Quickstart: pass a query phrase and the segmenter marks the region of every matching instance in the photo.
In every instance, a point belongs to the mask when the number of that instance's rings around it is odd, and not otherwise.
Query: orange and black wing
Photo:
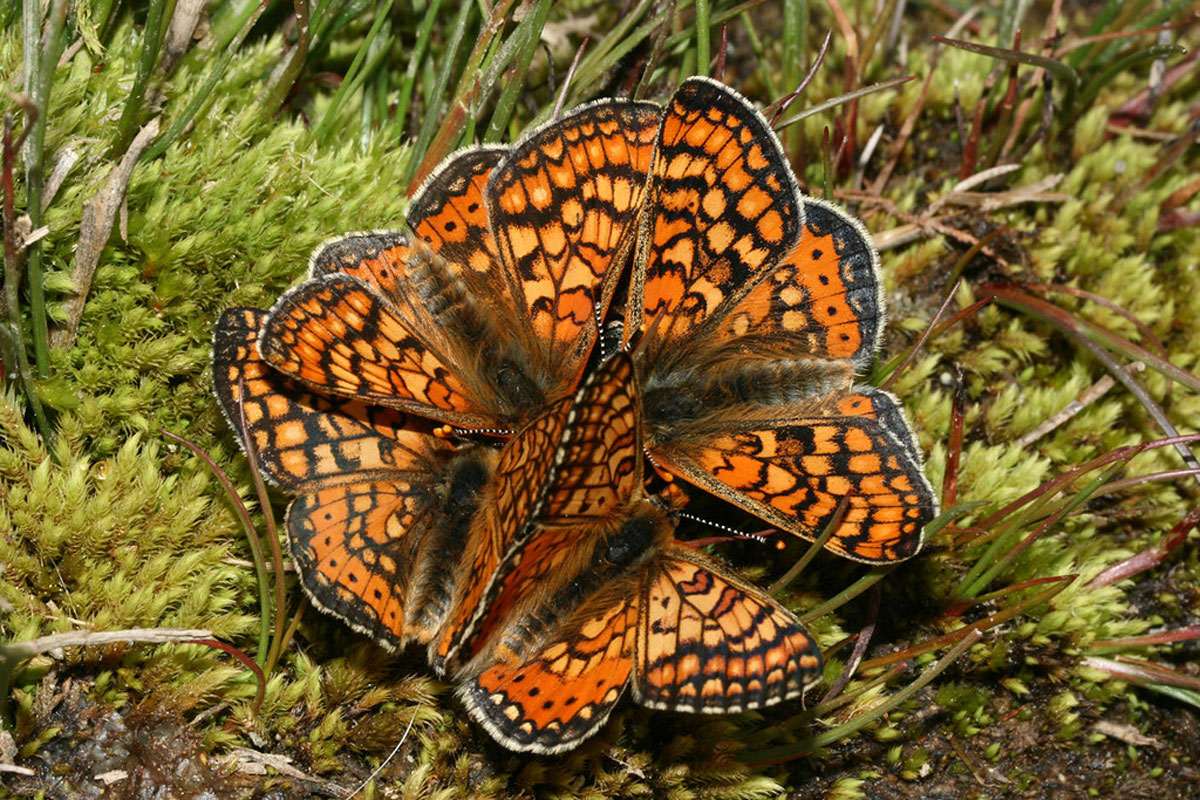
[[[657,105],[607,99],[581,107],[537,129],[517,143],[492,172],[486,188],[488,212],[499,255],[517,311],[545,368],[554,372],[561,387],[571,389],[583,367],[597,335],[596,320],[605,313],[625,259],[634,244],[635,218],[640,209],[659,116]]]
[[[516,434],[500,451],[494,477],[483,497],[480,508],[471,523],[454,599],[446,622],[428,651],[431,664],[439,674],[444,674],[457,657],[461,646],[472,635],[477,618],[484,610],[484,598],[505,555],[526,531],[543,503],[547,477],[555,465],[572,398],[564,398]]]
[[[530,605],[559,590],[591,567],[595,545],[627,512],[642,483],[641,448],[638,433],[638,405],[632,363],[627,354],[620,353],[597,369],[564,410],[566,415],[559,446],[550,466],[541,474],[528,470],[523,474],[506,473],[522,483],[536,487],[543,496],[530,506],[524,529],[516,533],[476,603],[475,613],[460,634],[458,647],[465,661],[511,620],[517,608]]]
[[[797,185],[778,140],[768,124],[749,102],[728,87],[706,78],[690,78],[681,85],[664,110],[642,223],[644,227],[625,319],[627,338],[653,326],[657,336],[675,340],[694,332],[764,271],[771,268],[792,249],[800,235],[805,215]]]
[[[527,658],[515,656],[492,663],[462,685],[458,692],[471,716],[505,747],[515,751],[548,754],[572,750],[602,727],[622,694],[630,676],[638,617],[634,586],[627,581],[589,599],[559,627],[553,636]]]
[[[544,595],[571,581],[587,564],[601,530],[596,524],[612,520],[625,511],[642,482],[641,449],[638,433],[638,404],[632,364],[627,354],[619,354],[599,368],[573,396],[558,403],[513,438],[501,452],[495,483],[495,501],[487,505],[480,521],[487,524],[473,529],[471,551],[477,559],[461,584],[467,589],[439,646],[438,655],[446,660],[468,661],[509,618],[513,610],[537,593]]]
[[[894,397],[877,389],[861,389],[836,401],[835,408],[793,406],[748,409],[741,419],[718,419],[683,425],[675,437],[657,444],[650,452],[662,468],[781,528],[809,539],[816,538],[833,517],[842,498],[849,497],[847,513],[825,547],[841,555],[869,563],[891,563],[909,558],[921,548],[923,526],[937,514],[937,500],[924,474],[910,430]]]
[[[673,544],[647,570],[640,598],[633,693],[638,703],[653,708],[702,713],[734,713],[762,707],[799,696],[821,676],[822,659],[815,641],[792,613],[765,594],[737,580],[692,549]]]
[[[484,191],[490,176],[507,152],[507,148],[498,146],[467,147],[450,155],[438,166],[412,198],[406,216],[407,223],[414,235],[436,253],[451,263],[479,272],[488,272],[496,267],[496,245],[488,220]]]
[[[413,611],[409,606],[408,596],[422,536],[431,524],[433,511],[428,492],[405,480],[344,482],[299,496],[288,509],[286,520],[292,554],[302,585],[313,604],[390,649],[397,648],[418,633],[407,622]]]
[[[882,287],[877,254],[863,225],[841,209],[823,201],[805,199],[805,223],[799,243],[769,273],[729,307],[693,348],[722,348],[731,355],[749,352],[786,358],[809,357],[833,360],[849,359],[860,372],[868,366],[876,352],[884,323]]]
[[[226,310],[214,331],[214,389],[221,408],[240,441],[248,435],[265,477],[287,490],[296,492],[313,485],[353,475],[416,472],[425,473],[450,451],[450,446],[414,428],[408,416],[398,411],[314,394],[272,369],[261,357],[258,346],[259,329],[267,313],[250,307]]]
[[[440,318],[428,312],[432,307],[447,315],[457,308],[425,303],[422,297],[410,297],[402,307],[382,296],[375,287],[340,272],[308,281],[283,295],[264,322],[259,344],[264,358],[272,367],[318,391],[406,411],[461,427],[498,427],[496,403],[471,368],[475,361],[466,351],[469,341],[480,341],[468,332],[449,338]]]
[[[404,413],[315,395],[271,369],[260,357],[256,341],[265,313],[256,309],[231,309],[221,317],[214,334],[214,383],[219,402],[236,433],[249,438],[264,474],[287,491],[300,495],[288,509],[286,527],[301,582],[314,604],[388,647],[397,647],[410,637],[425,638],[438,612],[438,598],[428,577],[443,570],[444,559],[453,558],[452,523],[466,512],[444,513],[441,485],[457,485],[456,508],[469,507],[475,495],[461,484],[481,485],[487,462],[476,456],[457,452],[447,443],[410,425]]]
[[[410,266],[413,250],[405,233],[397,231],[382,230],[350,233],[328,240],[315,249],[309,260],[309,276],[316,279],[336,272],[349,275],[377,288],[385,298],[399,298],[408,289]]]

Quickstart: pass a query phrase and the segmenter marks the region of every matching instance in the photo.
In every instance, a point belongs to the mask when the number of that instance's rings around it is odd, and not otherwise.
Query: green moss
[[[396,6],[375,45],[387,53],[329,119],[321,142],[312,134],[371,27],[365,6],[337,2],[314,25],[322,30],[283,109],[263,105],[264,89],[295,31],[272,11],[231,55],[227,70],[189,132],[132,174],[123,223],[102,253],[75,344],[52,352],[51,376],[37,388],[56,416],[57,441],[49,451],[28,426],[23,402],[10,391],[0,401],[0,632],[14,641],[85,627],[199,627],[254,655],[260,608],[248,550],[226,499],[200,461],[160,440],[164,428],[189,436],[232,472],[244,497],[252,496],[247,471],[210,396],[209,337],[215,315],[232,304],[267,305],[302,274],[314,244],[345,231],[398,225],[404,211],[411,139],[427,115],[445,116],[429,95],[452,31],[439,20],[428,57],[416,67],[413,118],[372,127],[397,101],[424,7]],[[945,786],[976,794],[979,764],[1002,773],[1014,792],[1039,785],[1050,771],[1041,753],[1118,754],[1127,772],[1147,766],[1090,733],[1095,719],[1121,713],[1170,730],[1168,702],[1079,663],[1093,643],[1195,623],[1186,587],[1200,578],[1194,547],[1175,557],[1175,565],[1100,589],[1088,585],[1100,572],[1161,540],[1192,503],[1193,485],[1159,480],[1097,496],[1044,534],[995,579],[988,590],[1055,575],[1079,575],[1061,594],[994,630],[947,674],[853,742],[831,746],[820,759],[758,765],[754,753],[790,745],[802,752],[808,731],[794,708],[723,720],[682,718],[624,706],[599,736],[565,758],[522,758],[499,750],[467,720],[450,692],[411,658],[393,659],[310,609],[253,714],[254,678],[226,654],[198,645],[112,646],[32,659],[12,675],[20,759],[58,753],[92,730],[65,707],[126,716],[157,730],[194,723],[194,750],[217,759],[242,746],[285,755],[309,775],[355,786],[409,733],[372,791],[406,797],[671,797],[874,796],[884,784],[918,795]],[[1061,112],[1015,171],[976,190],[1004,190],[1059,175],[1058,199],[992,210],[946,205],[920,238],[882,253],[890,318],[884,358],[905,351],[927,326],[970,239],[1001,225],[995,259],[981,255],[967,265],[949,311],[967,308],[995,280],[1063,284],[1101,296],[1136,316],[1141,328],[1110,308],[1064,293],[1039,293],[1080,319],[1101,325],[1195,372],[1200,354],[1200,225],[1174,224],[1166,200],[1189,186],[1200,164],[1194,144],[1150,181],[1172,142],[1111,128],[1113,112],[1146,85],[1145,66],[1117,75],[1072,124]],[[965,438],[957,473],[958,501],[984,504],[959,522],[965,529],[1054,476],[1111,449],[1161,436],[1142,406],[1120,385],[1029,445],[1020,442],[1104,376],[1104,367],[1050,326],[994,304],[928,342],[893,386],[916,425],[933,486],[942,487],[949,455],[955,374],[963,375]],[[903,47],[877,48],[871,81],[906,72],[920,79],[859,101],[854,126],[860,147],[881,124],[886,132],[860,179],[854,166],[831,183],[877,235],[918,220],[959,182],[963,145],[957,117],[969,128],[978,102],[995,102],[1007,79],[991,59],[928,42],[950,23],[923,4],[910,4],[900,30]],[[78,18],[86,45],[55,74],[46,145],[50,165],[69,150],[79,157],[47,211],[43,251],[52,320],[65,320],[81,215],[113,165],[109,149],[136,70],[144,17],[119,6],[113,24]],[[945,528],[925,556],[880,583],[880,615],[868,659],[959,629],[1037,592],[1041,585],[944,616],[960,580],[986,549],[955,544],[961,533]],[[179,117],[220,56],[210,34],[191,49],[171,75],[152,80],[151,106],[168,125]],[[555,9],[549,33],[560,79],[582,30],[601,38],[618,20],[603,4],[574,3]],[[782,74],[778,42],[744,47],[735,17],[726,79],[765,102],[760,76]],[[1165,92],[1135,127],[1171,137],[1186,133],[1199,86],[1187,77]],[[858,569],[822,555],[786,597],[798,609],[812,608],[859,576]],[[1148,369],[1137,376],[1181,431],[1196,431],[1200,396]],[[798,124],[797,170],[811,188],[825,179],[819,148],[824,128],[840,133],[838,110]],[[545,54],[538,52],[512,124],[519,129],[553,104]],[[845,91],[847,44],[839,34],[802,102],[817,102]],[[811,626],[828,647],[863,626],[866,596]],[[881,198],[865,197],[918,101],[922,114]],[[869,689],[816,721],[831,726],[868,712],[899,686]],[[1132,459],[1122,478],[1181,468],[1177,453],[1161,448]],[[754,551],[742,562],[766,582],[803,552],[796,544],[779,556]],[[18,26],[0,26],[0,75],[18,75],[22,56]],[[653,94],[694,54],[690,37],[665,51]],[[229,42],[241,4],[216,3],[210,32]],[[811,6],[809,53],[836,21],[821,3]],[[624,65],[605,80],[576,89],[587,96],[618,92],[630,74]],[[1014,543],[1041,523],[1061,497],[1010,526]],[[865,41],[875,3],[845,2]],[[778,8],[768,3],[752,12],[760,34],[780,24]],[[976,41],[994,42],[1002,14],[986,9]],[[991,113],[984,116],[983,154],[1007,128]],[[477,131],[486,130],[494,96],[472,102]],[[1178,647],[1130,651],[1170,665],[1180,658]],[[79,703],[51,703],[65,675],[75,683]],[[290,778],[246,778],[230,796]],[[1028,42],[1047,9],[1037,2],[1025,23]],[[1028,87],[1033,113],[1027,133],[1039,122],[1040,89]],[[1069,37],[1087,33],[1088,20],[1067,16]],[[1174,742],[1162,762],[1198,757]],[[881,671],[869,668],[845,688],[852,694]],[[848,655],[831,658],[826,679],[835,681]],[[1196,46],[1194,26],[1178,30],[1179,42]],[[921,101],[924,74],[936,59],[937,71]],[[1089,80],[1108,56],[1099,56],[1081,72]],[[1177,211],[1195,215],[1198,200],[1185,197]],[[1092,771],[1095,787],[1120,786]],[[304,603],[288,577],[290,603]],[[690,11],[671,24],[687,30]]]

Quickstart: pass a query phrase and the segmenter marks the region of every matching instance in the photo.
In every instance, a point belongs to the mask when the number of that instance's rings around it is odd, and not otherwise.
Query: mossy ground
[[[254,677],[227,654],[202,645],[73,647],[19,663],[12,676],[13,752],[0,754],[34,774],[0,773],[2,791],[29,797],[305,797],[357,785],[412,727],[398,753],[364,797],[489,797],[1190,797],[1200,782],[1196,641],[1146,647],[1112,640],[1200,625],[1200,558],[1193,537],[1156,567],[1112,586],[1088,587],[1101,571],[1157,544],[1197,502],[1194,477],[1108,486],[1051,527],[991,580],[988,592],[1044,577],[1078,575],[1063,591],[995,627],[930,685],[860,733],[802,759],[805,737],[867,712],[938,656],[917,655],[906,677],[867,691],[811,726],[788,726],[795,708],[717,721],[623,708],[597,738],[564,758],[519,757],[496,748],[414,656],[394,658],[309,608],[253,715]],[[307,255],[321,239],[350,230],[399,225],[419,151],[446,115],[440,76],[464,75],[483,4],[439,9],[424,57],[414,58],[427,4],[332,2],[312,7],[314,40],[290,84],[273,70],[294,52],[297,32],[284,4],[271,5],[242,41],[236,34],[255,3],[214,2],[172,73],[153,72],[137,122],[159,114],[167,130],[230,54],[195,124],[133,171],[122,219],[102,253],[74,344],[53,350],[37,392],[55,422],[51,447],[34,432],[16,382],[0,400],[0,632],[11,642],[77,629],[200,628],[255,656],[260,608],[248,547],[227,499],[200,460],[162,438],[164,429],[191,438],[228,469],[248,499],[251,477],[210,395],[209,336],[216,315],[231,304],[267,305],[304,272]],[[1018,69],[1031,113],[1005,149],[1013,113],[1004,109],[1008,64],[930,41],[954,25],[966,3],[763,3],[729,18],[724,80],[765,105],[796,83],[828,29],[834,32],[828,58],[790,114],[856,87],[906,73],[916,80],[807,118],[784,135],[807,192],[830,192],[862,216],[882,243],[890,322],[881,364],[912,346],[963,269],[947,315],[968,307],[998,281],[1062,285],[1098,295],[1136,317],[1062,291],[1031,290],[1078,318],[1101,325],[1195,373],[1200,353],[1200,239],[1196,136],[1200,97],[1196,57],[1163,51],[1136,59],[1157,36],[1194,50],[1198,33],[1184,3],[1063,3],[1050,51],[1090,34],[1171,22],[1171,30],[1111,39],[1059,56],[1081,76],[1074,110],[1061,83],[1030,83],[1034,65]],[[955,541],[990,512],[1110,449],[1162,437],[1144,404],[1118,384],[1064,424],[1028,443],[1024,438],[1107,375],[1105,365],[1057,327],[995,302],[929,340],[893,385],[916,424],[934,487],[942,487],[952,451],[955,377],[961,373],[963,430],[956,503],[983,503],[873,590],[811,624],[826,648],[874,621],[869,660],[956,630],[1036,595],[1045,583],[953,609],[963,576],[986,554]],[[582,36],[591,39],[569,102],[628,89],[650,59],[659,66],[643,91],[659,99],[698,63],[695,18],[708,4],[524,3],[524,20],[549,7],[541,49],[512,21],[482,61],[513,55],[477,96],[463,140],[489,129],[506,140],[547,111]],[[84,41],[54,73],[45,140],[47,171],[69,152],[77,159],[46,211],[41,249],[52,321],[66,320],[81,215],[117,160],[111,150],[146,38],[147,8],[73,3],[65,41]],[[1027,52],[1041,53],[1054,2],[982,2],[957,37],[1007,47],[1020,27]],[[857,580],[863,568],[820,555],[786,596],[801,613]],[[1135,376],[1181,433],[1196,431],[1200,394],[1148,368]],[[1115,679],[1087,657],[1140,657],[1174,669],[1168,684],[1140,687]],[[718,550],[765,581],[781,574],[804,550],[739,545]],[[18,7],[9,1],[0,12],[0,82],[19,87],[23,52]],[[1182,469],[1177,452],[1163,447],[1136,456],[1108,481]],[[997,522],[1007,546],[1036,529],[1053,506]],[[967,176],[999,163],[1018,167],[947,201],[967,161]],[[853,128],[853,157],[823,156],[823,129],[835,145]],[[242,748],[292,759],[255,773]],[[992,209],[1002,192],[1037,185],[1034,196]],[[725,3],[713,3],[711,52],[718,52]],[[998,230],[985,249],[960,264],[974,240]],[[850,649],[832,656],[827,680],[836,680]],[[407,86],[413,87],[409,114],[392,118]],[[864,167],[857,160],[878,128],[882,136]],[[504,116],[504,87],[515,85],[514,106]],[[880,667],[850,682],[851,692],[882,672]],[[464,46],[450,50],[462,19]],[[17,213],[26,199],[18,169]],[[289,580],[290,606],[304,602]],[[1056,504],[1096,476],[1086,474]]]

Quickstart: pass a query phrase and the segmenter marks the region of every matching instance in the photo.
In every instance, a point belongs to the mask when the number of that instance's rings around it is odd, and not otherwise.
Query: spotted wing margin
[[[630,676],[638,618],[634,582],[625,579],[593,595],[558,625],[551,636],[530,651],[488,664],[478,675],[463,682],[458,692],[472,718],[482,725],[493,738],[512,751],[551,754],[571,750],[596,733],[605,723],[622,694]]]
[[[656,335],[672,340],[687,336],[720,310],[745,284],[776,264],[792,248],[799,237],[805,215],[798,186],[778,140],[767,122],[746,99],[721,83],[695,76],[682,84],[665,107],[659,131],[625,320],[626,339],[654,324]]]
[[[517,143],[491,173],[485,192],[490,223],[501,265],[523,326],[528,330],[534,356],[559,376],[562,387],[573,386],[585,364],[597,336],[596,321],[604,316],[635,238],[635,219],[641,206],[660,111],[656,105],[625,100],[603,100],[580,107],[530,133]]]
[[[377,288],[383,296],[393,298],[402,297],[410,282],[409,263],[413,250],[406,234],[400,231],[380,230],[350,233],[327,240],[315,249],[309,259],[309,273],[311,278],[319,278],[336,273],[349,275]]]
[[[283,295],[264,321],[259,344],[263,356],[275,369],[317,391],[405,411],[461,427],[502,427],[495,391],[477,369],[479,343],[492,335],[478,316],[453,295],[446,297],[442,290],[454,281],[444,275],[429,281],[409,280],[398,304],[383,296],[375,287],[355,277],[337,272],[314,278]],[[440,265],[435,256],[421,262],[409,260],[409,269],[431,275]]]
[[[505,146],[471,146],[452,153],[435,169],[412,198],[407,211],[406,220],[410,230],[433,251],[453,264],[479,272],[493,270],[497,255],[496,244],[489,225],[484,193],[490,175],[509,150]]]
[[[878,255],[863,224],[840,208],[824,201],[805,199],[805,219],[800,240],[780,262],[748,283],[702,324],[695,334],[671,347],[681,350],[677,359],[688,363],[705,362],[724,357],[737,358],[748,352],[779,358],[803,357],[850,361],[859,372],[867,369],[877,350],[884,325],[884,307]]]
[[[467,590],[436,650],[441,664],[470,661],[519,609],[535,604],[575,578],[588,564],[596,541],[626,509],[642,482],[641,447],[638,435],[638,403],[632,360],[621,352],[600,367],[572,397],[559,402],[510,441],[501,452],[495,483],[495,502],[486,503],[467,550],[476,558],[462,584]]]
[[[782,529],[814,540],[832,519],[843,496],[849,498],[846,514],[825,547],[842,556],[868,563],[892,563],[912,557],[921,548],[923,527],[937,514],[937,501],[910,443],[898,438],[884,421],[899,413],[893,399],[884,392],[866,390],[838,399],[834,405],[794,404],[790,406],[747,408],[740,418],[728,414],[679,426],[672,440],[657,443],[650,453],[661,467]]]
[[[402,412],[314,394],[271,368],[260,355],[257,338],[267,312],[252,308],[232,308],[223,313],[214,329],[213,359],[214,391],[222,411],[243,447],[246,434],[252,440],[258,465],[268,480],[293,493],[317,486],[365,475],[430,474],[452,451],[451,446],[431,436]]]
[[[821,676],[822,658],[814,639],[791,612],[767,595],[738,580],[694,550],[675,543],[668,546],[664,553],[647,567],[640,596],[633,683],[634,700],[647,707],[699,713],[737,713],[798,697]]]

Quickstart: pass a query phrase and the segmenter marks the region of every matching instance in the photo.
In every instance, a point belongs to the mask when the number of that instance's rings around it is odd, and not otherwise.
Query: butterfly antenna
[[[600,307],[596,305],[593,311],[593,318],[596,328],[597,337],[599,340],[599,346],[600,350],[599,359],[600,363],[604,363],[608,359],[607,343],[602,322]]]
[[[660,308],[655,314],[649,325],[643,325],[641,330],[635,333],[638,337],[637,343],[633,347],[631,353],[632,357],[636,360],[643,355],[643,349],[648,341],[652,340],[655,336],[659,327],[666,316],[666,308]]]
[[[433,434],[439,438],[448,439],[454,437],[464,438],[474,436],[483,436],[497,438],[507,438],[513,435],[513,431],[509,429],[497,428],[461,428],[448,425],[444,425],[434,429]]]
[[[747,532],[685,511],[679,511],[675,513],[679,518],[721,530],[736,539],[751,540],[763,544],[767,544],[767,538],[760,534]],[[717,541],[721,541],[725,537],[717,537]]]

